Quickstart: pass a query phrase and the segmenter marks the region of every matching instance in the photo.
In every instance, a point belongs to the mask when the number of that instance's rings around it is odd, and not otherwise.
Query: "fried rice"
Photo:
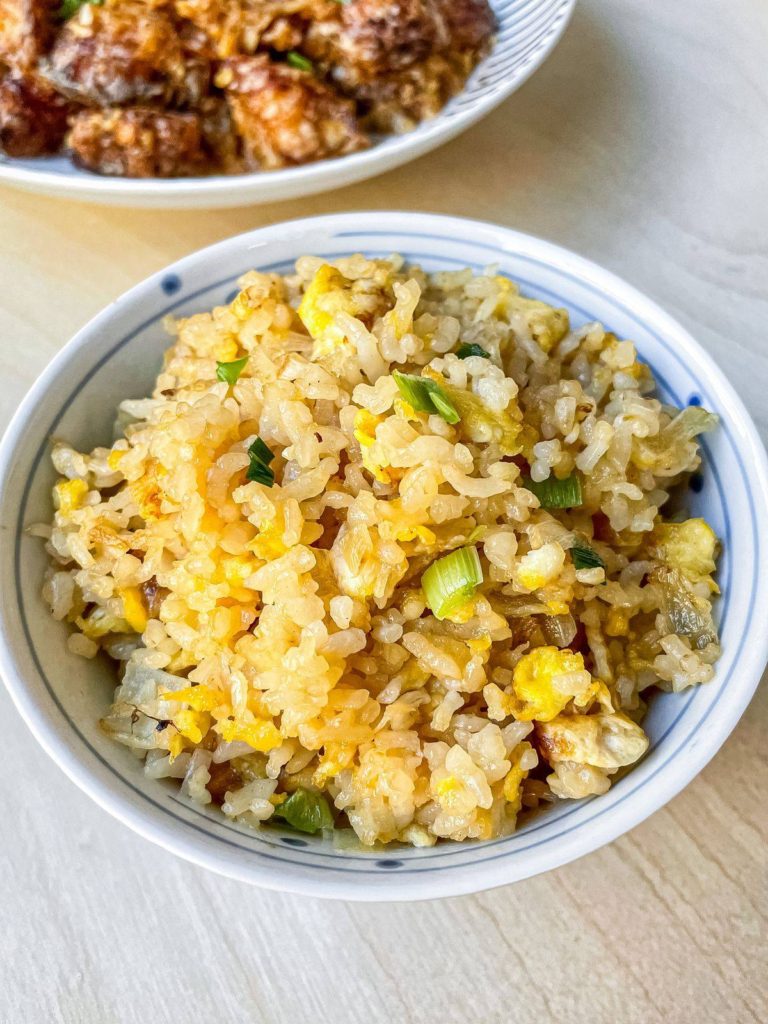
[[[53,562],[43,589],[55,619],[71,622],[70,651],[89,659],[103,652],[116,667],[119,685],[100,725],[143,758],[148,776],[175,780],[184,795],[256,829],[275,822],[310,832],[328,829],[366,844],[491,838],[513,832],[520,814],[559,799],[601,794],[649,748],[642,722],[652,690],[680,690],[712,679],[719,648],[712,613],[717,537],[705,521],[679,512],[687,478],[701,464],[696,435],[715,426],[717,418],[700,408],[672,409],[654,396],[654,379],[632,345],[593,322],[572,330],[567,312],[522,296],[514,282],[489,270],[427,273],[397,256],[375,260],[356,255],[331,262],[302,256],[292,276],[248,272],[233,303],[166,325],[174,336],[151,397],[121,402],[114,444],[83,453],[57,441],[53,525],[42,529]]]

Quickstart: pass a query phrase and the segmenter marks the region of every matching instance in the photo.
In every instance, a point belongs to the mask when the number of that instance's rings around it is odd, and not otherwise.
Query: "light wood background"
[[[762,1024],[768,1020],[766,984],[768,791],[768,698],[764,687],[719,755],[684,793],[632,833],[571,866],[493,893],[424,904],[370,906],[316,901],[266,893],[208,874],[155,848],[108,817],[70,784],[32,739],[4,694],[0,694],[0,748],[6,752],[0,791],[0,1023],[5,1024],[225,1024],[325,1022],[336,1024],[550,1024]],[[123,290],[182,254],[253,226],[321,211],[372,208],[422,209],[485,218],[548,237],[601,262],[645,290],[687,325],[733,379],[766,436],[768,432],[768,8],[764,0],[582,0],[569,31],[550,61],[503,107],[460,139],[413,164],[374,181],[306,200],[224,212],[169,213],[112,210],[0,191],[0,421],[4,427],[23,391],[72,332]]]

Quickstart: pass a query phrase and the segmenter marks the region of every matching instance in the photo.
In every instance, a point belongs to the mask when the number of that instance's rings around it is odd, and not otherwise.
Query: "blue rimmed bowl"
[[[16,705],[41,744],[70,777],[100,805],[141,834],[185,858],[235,878],[272,888],[320,896],[368,900],[406,900],[467,893],[512,882],[566,863],[625,833],[680,791],[714,755],[740,717],[758,683],[768,655],[764,611],[768,604],[768,463],[758,435],[739,398],[715,364],[683,328],[642,294],[597,265],[544,241],[490,224],[437,216],[379,211],[313,218],[263,228],[204,249],[141,283],[97,316],[67,344],[27,395],[0,445],[0,527],[5,541],[0,549],[0,670]],[[182,800],[173,783],[145,778],[140,761],[102,734],[96,725],[111,697],[114,679],[106,664],[84,661],[67,652],[65,625],[53,621],[39,594],[46,558],[40,541],[24,533],[29,524],[50,519],[50,488],[55,480],[48,455],[52,435],[86,448],[108,442],[118,401],[149,394],[168,340],[161,325],[166,314],[187,315],[229,301],[239,275],[250,268],[288,272],[297,256],[307,253],[331,257],[360,251],[372,256],[400,252],[428,269],[497,266],[528,294],[568,308],[575,325],[598,319],[620,336],[632,338],[655,374],[661,398],[679,406],[701,403],[721,416],[721,427],[703,440],[704,464],[689,493],[692,513],[705,516],[725,543],[718,576],[722,594],[716,609],[723,649],[714,681],[679,694],[658,694],[644,723],[652,742],[648,756],[604,796],[560,804],[528,823],[511,837],[480,843],[439,845],[433,849],[340,852],[321,838],[290,837],[266,830],[256,833]]]
[[[436,115],[405,134],[383,136],[366,150],[342,157],[267,172],[164,179],[132,179],[96,175],[76,168],[67,156],[13,158],[0,155],[0,182],[35,192],[111,205],[168,208],[211,208],[270,202],[309,195],[367,179],[415,159],[460,134],[482,118],[518,89],[548,57],[566,28],[577,0],[489,0],[499,23],[491,52],[476,68],[463,89]]]

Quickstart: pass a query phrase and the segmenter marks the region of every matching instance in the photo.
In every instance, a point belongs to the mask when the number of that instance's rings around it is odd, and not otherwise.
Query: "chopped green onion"
[[[601,556],[593,549],[583,542],[578,542],[573,544],[570,550],[572,561],[576,570],[599,568],[605,568],[605,564]]]
[[[482,568],[476,546],[467,546],[453,551],[432,563],[422,575],[421,583],[427,603],[437,619],[443,619],[466,603],[473,595],[483,580]]]
[[[466,539],[466,543],[471,544],[477,540],[481,540],[485,535],[487,533],[488,527],[483,525],[479,525],[474,527]]]
[[[292,828],[302,832],[312,834],[321,830],[332,829],[334,825],[333,815],[324,797],[316,791],[299,788],[284,802],[276,807],[272,817],[282,819]]]
[[[456,351],[456,355],[461,359],[465,359],[471,356],[479,356],[485,358],[490,358],[490,354],[478,344],[474,343],[463,343]]]
[[[245,356],[240,359],[229,362],[221,362],[217,361],[216,375],[218,380],[233,386],[237,382],[249,359],[249,356]]]
[[[444,390],[434,381],[430,378],[407,374],[394,370],[392,375],[402,396],[415,410],[440,415],[448,424],[456,424],[461,417]]]
[[[95,6],[99,6],[103,4],[105,0],[63,0],[57,12],[59,18],[63,20],[68,20],[74,16],[85,3],[90,3]]]
[[[314,72],[314,63],[303,55],[296,51],[289,51],[286,55],[286,60],[289,65],[295,69],[307,72]]]
[[[536,495],[542,508],[573,508],[581,505],[583,501],[581,482],[578,474],[574,473],[563,479],[559,479],[552,475],[545,480],[540,482],[533,481],[528,477],[523,478],[523,486]]]
[[[268,487],[272,487],[275,479],[274,471],[269,466],[275,456],[261,438],[257,437],[248,449],[250,463],[245,477],[250,481],[261,483]]]

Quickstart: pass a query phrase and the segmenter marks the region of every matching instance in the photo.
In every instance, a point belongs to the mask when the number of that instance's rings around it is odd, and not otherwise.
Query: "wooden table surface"
[[[6,751],[7,783],[0,788],[0,1023],[5,1024],[170,1024],[331,1021],[335,1024],[456,1024],[546,1022],[573,1024],[697,1024],[768,1021],[766,982],[767,750],[768,696],[763,687],[719,755],[680,796],[626,837],[563,869],[484,895],[411,905],[356,905],[271,894],[213,876],[154,847],[114,821],[71,784],[35,743],[3,692],[0,696],[0,742]],[[74,330],[127,287],[185,253],[250,227],[316,212],[372,208],[424,209],[489,219],[541,235],[585,254],[628,278],[681,320],[722,365],[768,437],[768,7],[763,0],[675,0],[582,0],[570,29],[549,62],[504,106],[464,136],[412,165],[365,184],[305,200],[220,212],[161,213],[98,208],[0,190],[0,427],[5,425],[23,391]]]

